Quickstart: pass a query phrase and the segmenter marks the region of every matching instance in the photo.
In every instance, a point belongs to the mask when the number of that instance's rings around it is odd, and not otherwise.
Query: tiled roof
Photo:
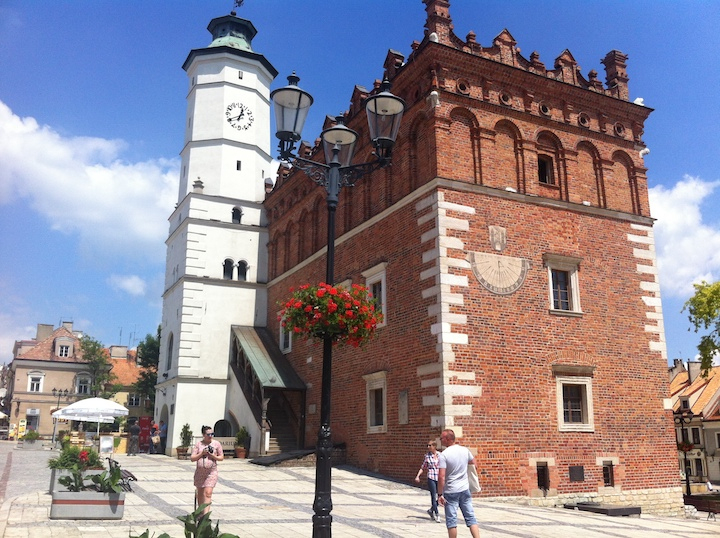
[[[67,362],[76,363],[81,362],[81,355],[78,337],[74,335],[71,331],[64,327],[59,327],[47,338],[37,343],[35,346],[18,356],[19,359],[38,360],[58,362]],[[71,338],[74,342],[74,354],[70,357],[58,357],[55,353],[55,340],[59,337],[66,337]]]
[[[694,415],[701,415],[708,405],[712,402],[717,400],[718,393],[720,392],[720,367],[713,367],[706,378],[699,374],[688,386],[688,372],[680,372],[671,382],[671,394],[678,399],[674,403],[674,411],[679,410],[680,404],[680,398],[687,398],[690,405],[690,409]]]
[[[121,358],[111,359],[112,369],[112,373],[116,377],[113,382],[125,386],[129,386],[136,382],[138,379],[141,369],[136,363],[135,356],[136,354],[134,350],[128,351],[128,359]]]

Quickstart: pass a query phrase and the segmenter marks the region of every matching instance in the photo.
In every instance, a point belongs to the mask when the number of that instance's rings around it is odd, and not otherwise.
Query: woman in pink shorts
[[[221,444],[213,439],[214,435],[212,427],[203,425],[201,430],[203,435],[202,439],[194,447],[190,459],[191,461],[196,462],[196,470],[194,476],[194,484],[197,489],[196,497],[197,497],[198,506],[205,504],[209,505],[203,510],[202,518],[204,517],[210,509],[210,505],[212,502],[212,493],[218,479],[217,462],[223,461],[224,457]]]

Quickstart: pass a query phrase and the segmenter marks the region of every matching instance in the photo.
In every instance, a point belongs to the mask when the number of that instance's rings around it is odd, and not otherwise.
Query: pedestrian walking
[[[212,501],[212,497],[213,489],[217,483],[218,475],[217,462],[223,461],[224,457],[222,447],[219,442],[214,440],[214,433],[212,427],[208,426],[202,426],[201,430],[203,435],[202,439],[195,444],[190,460],[196,463],[196,468],[194,476],[194,484],[196,488],[196,495],[198,506],[207,504],[201,517],[205,517],[210,508]]]
[[[469,488],[468,473],[468,465],[475,465],[474,457],[468,449],[456,443],[454,431],[446,428],[442,433],[440,438],[442,445],[446,447],[439,456],[438,491],[438,503],[444,507],[446,524],[449,538],[457,538],[457,510],[460,509],[473,538],[480,538],[479,526],[475,517],[472,502],[472,495]]]
[[[423,471],[427,472],[428,487],[431,498],[431,507],[426,511],[435,522],[440,522],[438,507],[437,494],[439,463],[439,454],[437,451],[437,444],[434,440],[427,443],[427,450],[422,464],[415,478],[416,483],[420,483],[420,477]]]

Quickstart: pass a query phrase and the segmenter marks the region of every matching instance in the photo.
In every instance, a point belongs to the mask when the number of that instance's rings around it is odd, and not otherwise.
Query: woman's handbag
[[[160,436],[159,435],[155,435],[151,437],[152,443],[155,445],[159,445],[161,442]]]
[[[472,464],[468,464],[467,469],[468,478],[469,484],[469,488],[471,493],[477,493],[481,491],[481,487],[479,482],[479,478],[477,473],[476,466]]]

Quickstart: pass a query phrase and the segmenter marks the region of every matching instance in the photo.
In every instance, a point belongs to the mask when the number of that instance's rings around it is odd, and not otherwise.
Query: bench
[[[109,467],[111,471],[115,468],[120,469],[120,483],[122,490],[128,492],[132,492],[132,487],[130,483],[132,481],[137,481],[137,479],[133,473],[121,468],[119,463],[115,460],[109,457],[108,456]]]
[[[684,494],[684,504],[694,506],[696,510],[709,513],[706,519],[711,519],[716,520],[716,514],[720,513],[720,500],[714,495],[710,498],[702,498],[705,496],[694,495],[688,496]]]

